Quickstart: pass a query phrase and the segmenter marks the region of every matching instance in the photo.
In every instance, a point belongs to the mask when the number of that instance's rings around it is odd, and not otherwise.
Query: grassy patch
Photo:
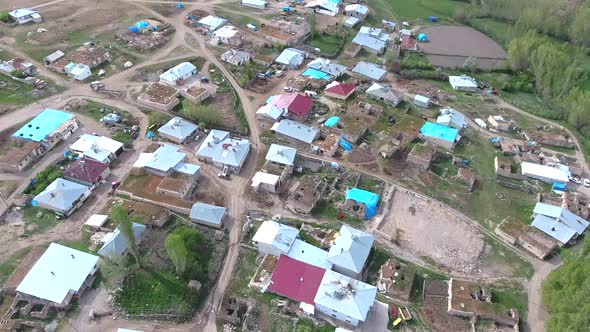
[[[251,250],[241,249],[239,259],[236,271],[234,273],[234,277],[228,288],[228,294],[232,294],[234,296],[249,298],[254,298],[262,304],[268,306],[273,298],[277,298],[277,296],[267,293],[263,293],[250,289],[248,285],[258,267],[257,260],[257,252]]]
[[[259,72],[267,70],[264,66],[263,66],[254,62],[249,62],[243,66],[237,66],[224,62],[224,64],[229,71],[233,74],[239,84],[242,88],[246,88],[247,84],[256,77]]]
[[[23,193],[26,194],[37,195],[43,191],[50,184],[55,180],[63,175],[63,172],[58,165],[53,164],[48,166],[37,174],[31,184],[25,189]]]
[[[347,44],[349,39],[351,39],[352,34],[344,31],[340,31],[339,33],[331,34],[317,33],[311,38],[306,41],[306,44],[314,48],[318,48],[322,53],[331,55],[336,56],[343,46]]]
[[[0,284],[3,284],[19,265],[26,257],[31,251],[33,247],[29,247],[21,249],[5,260],[0,264]]]
[[[490,252],[487,253],[483,259],[483,265],[490,265],[494,264],[510,266],[512,269],[512,277],[518,277],[531,278],[534,273],[534,268],[531,263],[521,258],[498,242],[486,235],[486,242],[491,248]]]
[[[468,20],[468,24],[477,30],[481,32],[495,40],[505,47],[507,47],[510,41],[511,37],[512,25],[508,23],[496,20],[492,18],[473,18]]]
[[[225,18],[229,20],[234,24],[244,27],[249,23],[253,23],[256,27],[260,28],[260,22],[251,16],[244,14],[240,14],[230,11],[224,9],[216,8],[215,10],[215,14],[221,17]],[[243,8],[239,8],[239,11],[245,12]]]
[[[380,22],[384,18],[390,20],[394,19],[410,21],[419,21],[422,23],[427,23],[427,17],[430,15],[437,16],[441,19],[452,17],[456,9],[468,6],[466,2],[447,0],[422,0],[418,1],[398,0],[374,0],[369,4],[375,13],[369,16],[370,22]]]
[[[33,89],[33,88],[23,83],[18,82],[13,80],[9,77],[3,74],[0,74],[0,81],[4,82],[8,84],[8,86],[0,90],[0,103],[5,104],[14,104],[23,105],[31,103],[33,100],[29,94]]]
[[[358,227],[362,223],[362,219],[355,218],[347,214],[343,213],[342,212],[343,217],[342,219],[338,219],[338,215],[342,213],[341,212],[335,207],[334,203],[324,200],[320,200],[314,209],[312,209],[311,214],[316,217],[326,219],[334,220],[339,220],[343,222]]]
[[[128,314],[136,315],[151,314],[166,314],[183,317],[188,317],[196,306],[198,302],[198,298],[191,290],[187,288],[187,282],[179,278],[173,273],[165,271],[157,271],[145,269],[133,272],[127,276],[121,291],[116,294],[115,301],[119,307],[125,310]]]
[[[121,116],[122,118],[131,119],[132,117],[130,113],[126,111],[116,108],[97,102],[90,100],[84,100],[86,104],[77,109],[73,107],[71,110],[72,112],[90,117],[98,121],[104,116],[110,113],[115,113]]]
[[[304,319],[300,319],[298,322],[296,331],[294,332],[334,332],[336,328],[335,327],[328,324],[327,324],[323,326],[316,326],[309,320]]]
[[[60,221],[56,218],[56,214],[52,211],[46,210],[38,207],[28,206],[23,209],[23,219],[26,225],[26,230],[24,234],[29,235],[40,234],[53,227],[57,225]]]

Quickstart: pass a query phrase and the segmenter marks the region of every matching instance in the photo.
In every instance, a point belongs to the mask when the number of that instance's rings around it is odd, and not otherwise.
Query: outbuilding
[[[226,214],[226,208],[224,207],[209,204],[198,202],[192,205],[190,213],[190,221],[207,226],[219,229],[223,227],[223,222],[225,218]]]
[[[428,108],[429,106],[429,98],[421,95],[416,95],[414,99],[414,104],[417,106],[424,108]]]

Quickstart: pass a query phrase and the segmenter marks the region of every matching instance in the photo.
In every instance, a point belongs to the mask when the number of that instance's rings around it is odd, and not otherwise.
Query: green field
[[[369,23],[374,22],[380,22],[381,18],[390,20],[394,19],[410,21],[420,21],[427,22],[427,16],[436,16],[440,19],[445,19],[453,16],[457,8],[470,6],[466,2],[447,0],[371,0],[368,4],[374,11],[373,17],[369,16]]]
[[[479,31],[490,37],[499,43],[505,48],[507,47],[512,37],[511,31],[512,27],[509,23],[502,22],[491,18],[473,18],[468,21],[469,25],[470,25]]]

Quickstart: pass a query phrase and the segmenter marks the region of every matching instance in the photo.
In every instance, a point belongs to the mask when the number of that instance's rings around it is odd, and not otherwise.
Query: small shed
[[[416,95],[414,99],[414,104],[417,106],[424,108],[428,108],[429,106],[429,98],[425,96],[420,95]]]
[[[196,223],[216,228],[223,228],[223,220],[226,214],[226,208],[224,207],[208,204],[198,202],[193,205],[190,212],[190,220]]]
[[[108,219],[108,215],[94,214],[85,222],[85,225],[89,228],[93,230],[97,230],[104,226],[106,223]]]

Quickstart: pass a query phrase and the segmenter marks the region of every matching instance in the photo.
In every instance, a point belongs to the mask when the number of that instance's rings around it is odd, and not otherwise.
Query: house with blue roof
[[[459,130],[455,128],[451,128],[446,126],[426,121],[421,128],[419,136],[423,139],[431,144],[444,148],[448,150],[452,150],[459,141],[461,137],[459,134]]]
[[[76,209],[90,196],[91,192],[90,187],[74,182],[66,180],[62,178],[57,178],[32,200],[32,205],[53,211],[58,215],[69,216]]]
[[[376,215],[377,211],[377,207],[380,198],[379,195],[368,191],[357,188],[352,188],[347,190],[344,204],[340,205],[340,209],[345,211],[347,213],[351,214],[360,218],[369,219]]]
[[[10,136],[19,143],[24,143],[28,141],[40,142],[49,150],[59,143],[69,138],[78,128],[78,124],[74,115],[70,113],[52,109],[46,109]]]
[[[329,251],[326,259],[333,264],[333,270],[353,278],[355,278],[361,274],[369,255],[374,239],[373,235],[343,224]]]

